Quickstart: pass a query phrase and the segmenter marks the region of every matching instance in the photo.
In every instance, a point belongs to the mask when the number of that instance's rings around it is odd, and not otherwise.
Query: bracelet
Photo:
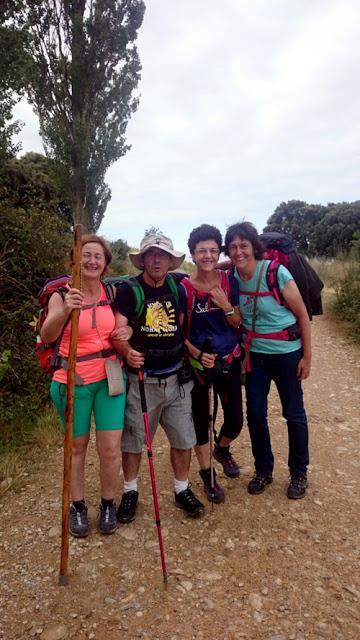
[[[224,312],[227,317],[234,315],[235,311],[233,306],[230,311]]]

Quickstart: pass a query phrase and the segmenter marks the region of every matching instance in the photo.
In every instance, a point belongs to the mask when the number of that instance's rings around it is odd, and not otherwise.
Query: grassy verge
[[[355,343],[360,344],[360,265],[359,261],[341,258],[334,260],[325,260],[315,259],[310,262],[325,284],[323,295],[323,301],[325,313],[330,317],[338,322],[338,326],[347,334],[348,334]]]
[[[58,418],[51,406],[47,407],[34,423],[16,423],[2,424],[0,436],[0,497],[10,489],[19,490],[29,474],[40,458],[44,459],[48,450],[57,446],[61,445],[63,439],[60,428]]]

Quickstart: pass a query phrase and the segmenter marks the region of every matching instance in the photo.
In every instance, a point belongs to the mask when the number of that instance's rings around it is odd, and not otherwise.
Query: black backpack
[[[297,251],[297,244],[291,236],[285,233],[275,232],[265,232],[259,236],[265,248],[264,258],[271,260],[270,264],[267,271],[267,284],[270,290],[279,304],[285,304],[278,285],[277,272],[280,264],[284,265],[291,273],[300,291],[310,319],[316,315],[321,315],[323,312],[321,294],[323,287],[323,283],[306,258],[306,257]]]

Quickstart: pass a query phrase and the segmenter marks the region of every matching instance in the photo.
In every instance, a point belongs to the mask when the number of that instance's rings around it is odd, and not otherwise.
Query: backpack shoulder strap
[[[281,264],[276,260],[271,260],[268,266],[266,274],[266,282],[270,292],[271,292],[274,297],[276,301],[279,305],[283,305],[284,301],[278,282],[278,271]]]
[[[229,277],[227,272],[223,270],[219,270],[220,276],[220,281],[221,287],[225,293],[228,299],[229,301],[230,299],[230,284]]]
[[[190,334],[191,318],[193,307],[194,307],[195,297],[194,289],[188,277],[186,277],[181,281],[181,285],[184,287],[186,295],[186,306],[187,310],[186,321],[186,328],[185,337],[189,340]]]
[[[110,283],[108,282],[102,281],[102,283],[104,287],[108,302],[111,304],[109,305],[113,305],[115,298],[115,290],[114,286]]]
[[[129,278],[124,279],[124,283],[128,284],[132,289],[135,299],[134,318],[137,319],[139,318],[142,312],[144,304],[145,296],[144,291],[138,279],[134,276],[130,276]]]
[[[166,282],[175,298],[176,302],[177,306],[178,305],[179,299],[179,293],[177,285],[174,278],[173,278],[171,274],[167,274],[166,278]]]

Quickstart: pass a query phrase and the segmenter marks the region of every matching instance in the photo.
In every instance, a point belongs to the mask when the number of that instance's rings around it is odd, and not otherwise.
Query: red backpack
[[[322,307],[321,292],[324,285],[306,258],[300,253],[298,253],[296,243],[290,235],[278,232],[265,232],[259,236],[265,248],[264,258],[271,261],[268,267],[266,277],[268,288],[276,300],[280,305],[284,305],[284,300],[279,287],[278,282],[277,273],[280,265],[284,265],[292,275],[302,297],[310,319],[315,315],[322,315]]]
[[[53,342],[49,343],[45,343],[42,339],[40,334],[41,328],[48,314],[48,306],[51,296],[56,292],[60,294],[63,299],[71,283],[71,275],[63,274],[58,276],[46,279],[38,295],[40,309],[36,327],[37,333],[35,351],[40,366],[51,376],[59,366],[57,363],[57,358],[64,330],[71,316],[70,315],[57,339]],[[107,300],[98,304],[112,304],[114,300],[114,290],[112,284],[103,282],[106,292]]]

